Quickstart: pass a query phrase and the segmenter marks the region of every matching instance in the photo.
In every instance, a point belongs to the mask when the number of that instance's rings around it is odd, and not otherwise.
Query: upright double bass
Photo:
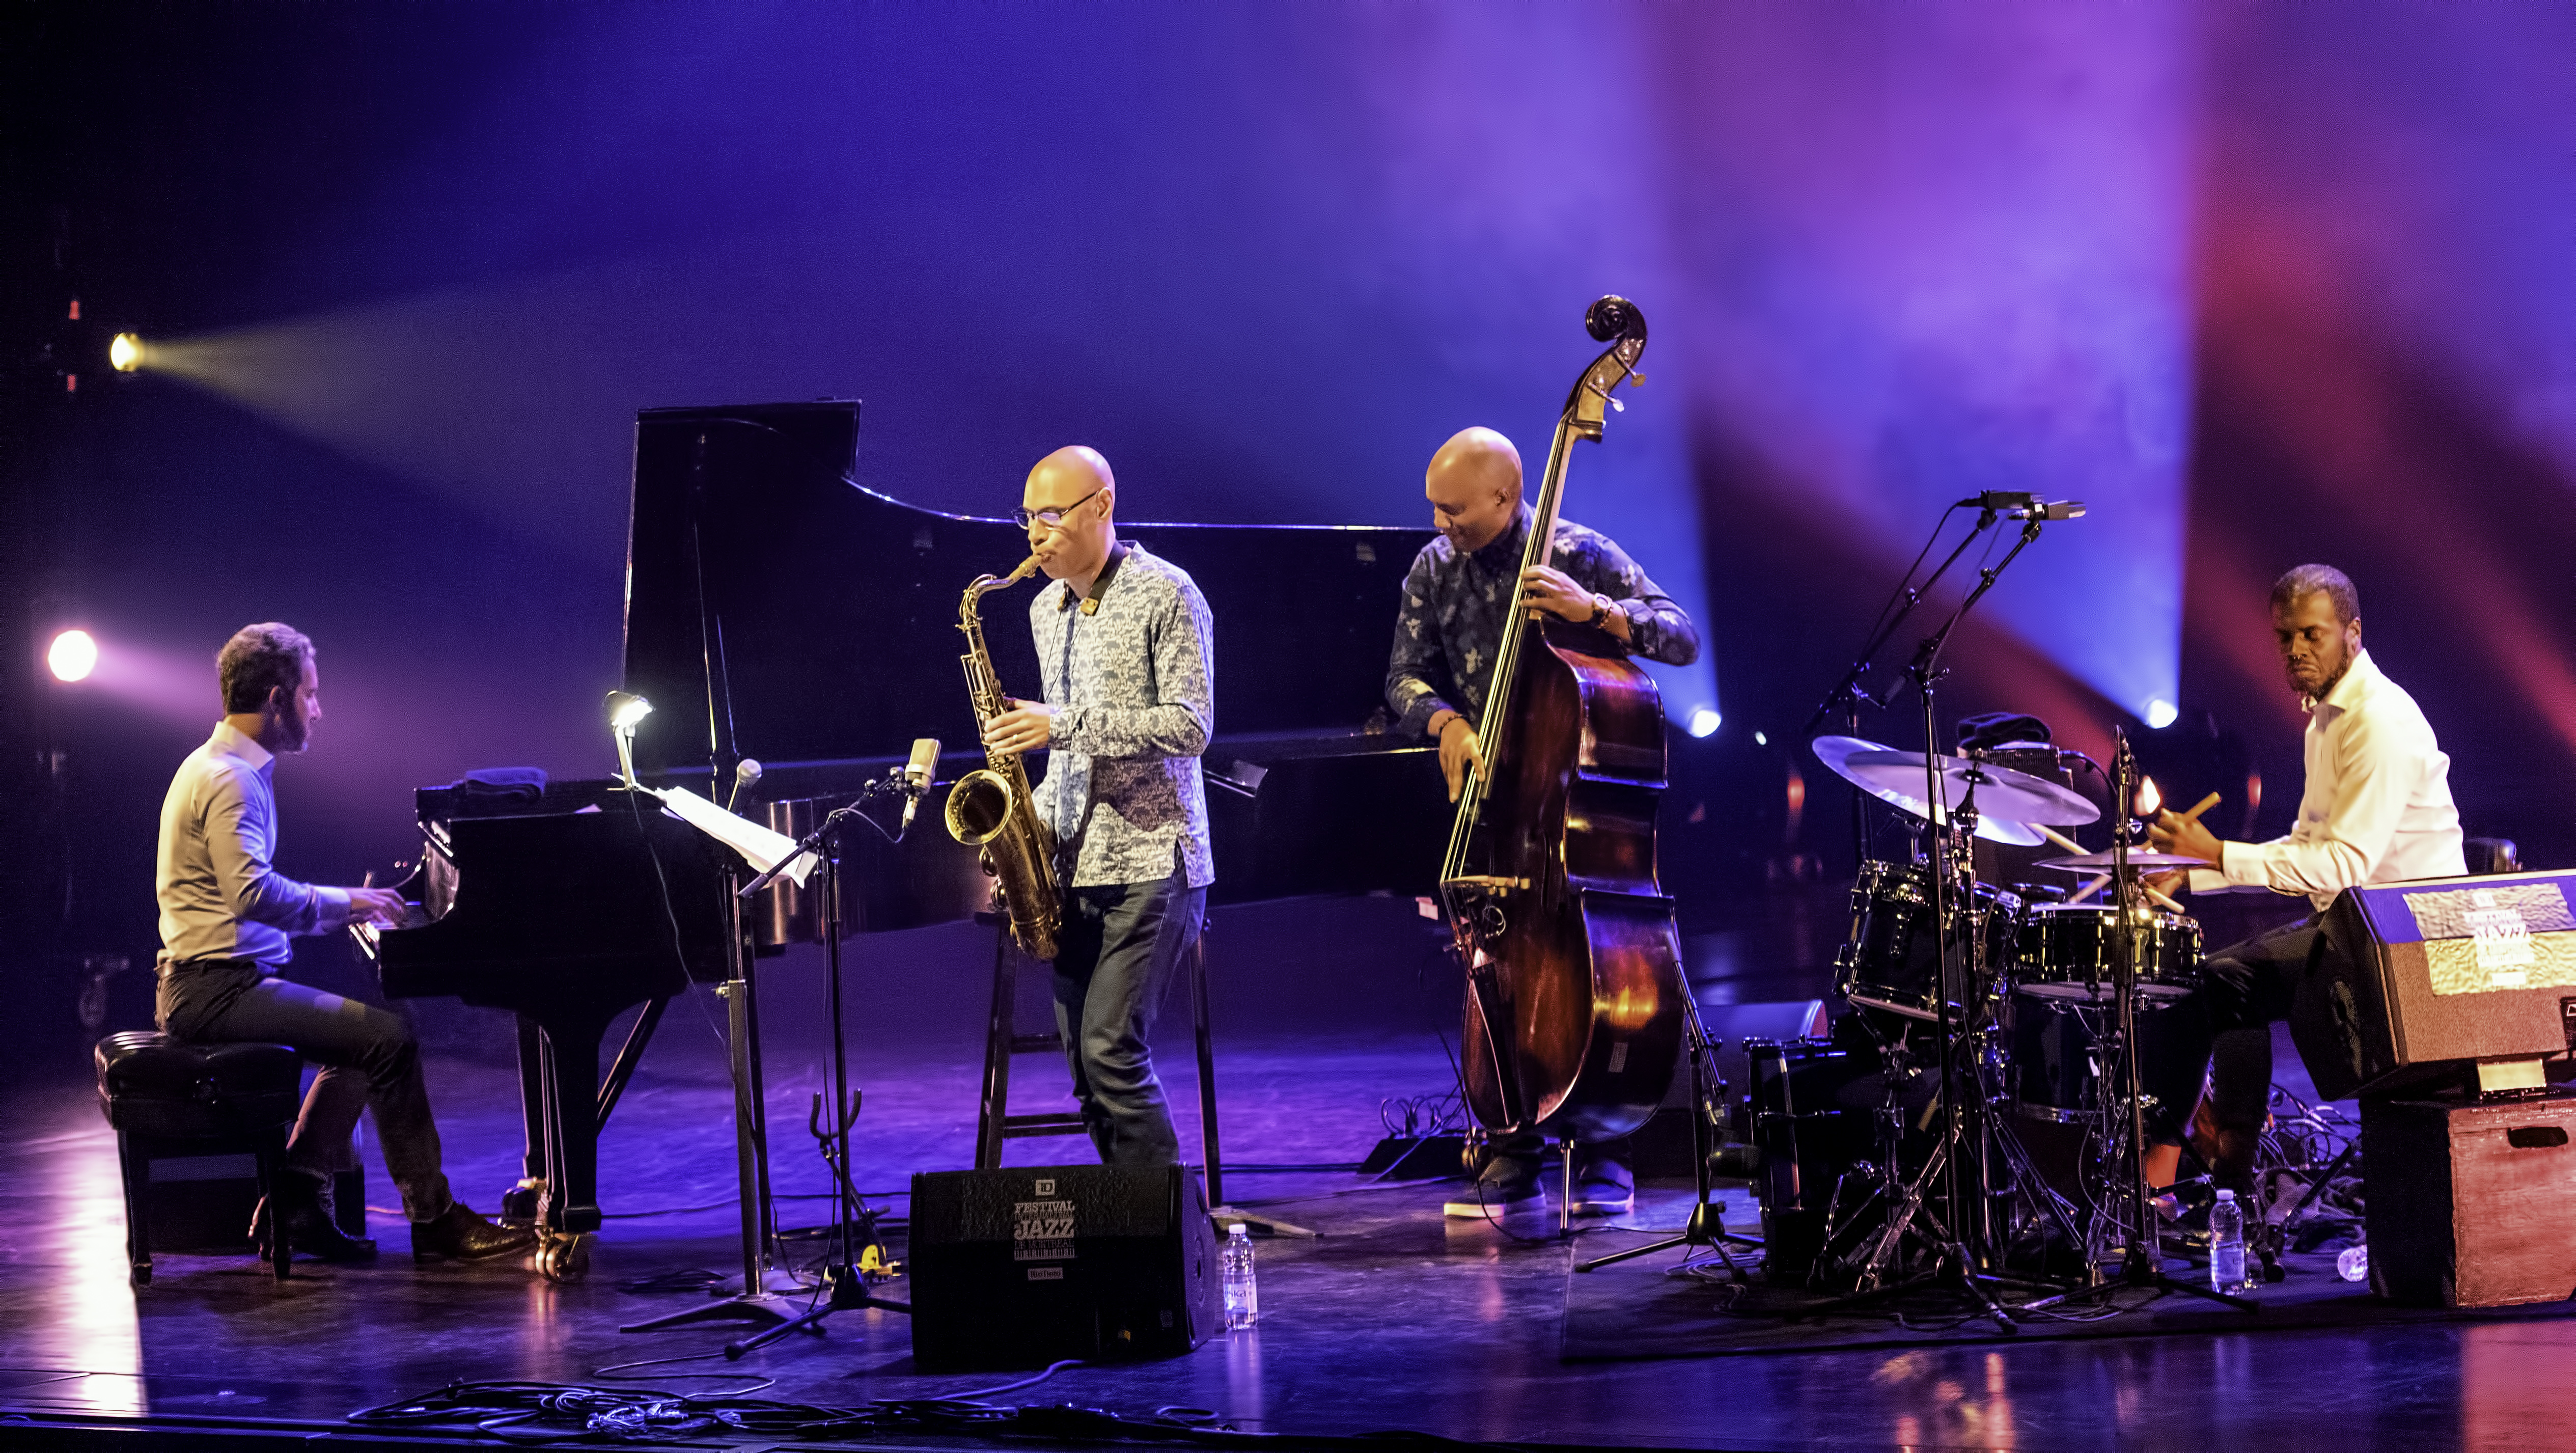
[[[1656,881],[1655,818],[1667,771],[1665,724],[1657,688],[1613,637],[1524,607],[1509,612],[1478,731],[1486,766],[1464,783],[1440,885],[1445,915],[1468,975],[1462,1072],[1470,1111],[1488,1129],[1586,1141],[1614,1138],[1641,1127],[1666,1096],[1683,1045],[1686,993],[1672,903]],[[1558,420],[1529,530],[1521,568],[1550,564],[1571,446],[1578,440],[1599,440],[1614,388],[1634,380],[1647,337],[1643,314],[1624,298],[1604,296],[1585,315],[1589,335],[1608,346],[1579,377]]]

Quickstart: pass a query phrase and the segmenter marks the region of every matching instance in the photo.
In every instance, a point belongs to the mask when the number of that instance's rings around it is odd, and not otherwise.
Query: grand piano
[[[793,836],[897,766],[915,737],[948,742],[944,779],[983,764],[958,662],[957,602],[967,582],[1025,557],[1025,533],[1009,521],[927,511],[853,484],[859,404],[826,402],[644,411],[638,416],[625,611],[624,688],[655,703],[633,742],[639,777],[725,800],[746,756],[765,770],[737,810]],[[529,1139],[525,1182],[505,1205],[546,1232],[549,1275],[579,1275],[582,1237],[598,1227],[595,1142],[665,1003],[693,981],[724,981],[749,957],[820,937],[818,895],[782,884],[736,909],[737,863],[681,822],[642,808],[611,780],[482,789],[464,783],[418,793],[425,867],[408,887],[417,925],[382,931],[375,951],[388,997],[443,995],[518,1013]],[[1389,735],[1380,692],[1399,588],[1428,531],[1382,527],[1125,524],[1120,532],[1191,571],[1216,618],[1217,733],[1204,757],[1220,904],[1316,894],[1432,893],[1451,817],[1432,751]],[[941,826],[942,780],[899,845],[866,830],[841,833],[840,920],[844,933],[872,933],[962,920],[989,908],[989,879]],[[1040,683],[1023,588],[987,600],[987,634],[1005,687],[1034,695]],[[612,1018],[645,1005],[605,1078],[597,1054]]]

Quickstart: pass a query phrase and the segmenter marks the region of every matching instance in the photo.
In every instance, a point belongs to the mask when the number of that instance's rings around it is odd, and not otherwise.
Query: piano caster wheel
[[[560,1284],[577,1282],[585,1279],[589,1266],[589,1235],[583,1234],[545,1233],[536,1254],[536,1269],[546,1280]]]

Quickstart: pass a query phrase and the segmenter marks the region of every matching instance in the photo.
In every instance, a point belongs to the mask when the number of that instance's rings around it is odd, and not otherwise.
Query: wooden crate
[[[2564,1300],[2576,1295],[2576,1096],[2554,1094],[2544,1098],[2481,1102],[2363,1101],[2364,1173],[2371,1279],[2374,1290],[2395,1301],[2455,1307],[2484,1307]]]

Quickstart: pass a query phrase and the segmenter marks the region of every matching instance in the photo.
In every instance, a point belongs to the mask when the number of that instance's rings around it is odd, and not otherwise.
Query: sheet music
[[[740,854],[757,872],[766,873],[795,851],[796,840],[739,816],[682,786],[653,792],[674,815]],[[783,875],[802,888],[817,859],[808,851]]]

